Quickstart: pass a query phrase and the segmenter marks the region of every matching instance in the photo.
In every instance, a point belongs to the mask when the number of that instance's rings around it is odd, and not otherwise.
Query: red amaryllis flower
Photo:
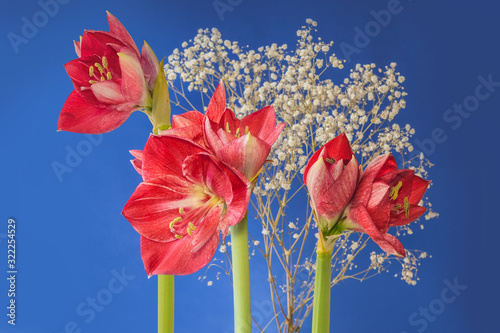
[[[58,121],[58,130],[95,134],[107,132],[115,129],[121,125],[133,111],[145,108],[151,104],[151,98],[145,76],[150,84],[151,76],[156,73],[153,65],[149,47],[144,49],[144,60],[140,55],[136,45],[123,25],[112,15],[108,12],[107,16],[110,27],[110,32],[89,30],[85,31],[80,42],[75,42],[75,49],[79,58],[68,62],[65,66],[66,70],[73,82],[75,89],[69,96],[64,105]],[[144,73],[140,62],[144,64],[149,73]]]
[[[278,137],[285,125],[284,123],[276,125],[275,112],[273,106],[268,106],[258,111],[252,113],[240,120],[236,118],[234,112],[226,108],[226,98],[223,84],[221,81],[216,89],[210,101],[204,120],[204,137],[207,144],[217,157],[243,173],[249,180],[253,180],[259,173],[266,161],[272,146]]]
[[[326,241],[327,236],[336,235],[343,231],[334,228],[344,212],[352,197],[355,191],[359,174],[359,170],[358,163],[352,151],[349,141],[344,133],[343,133],[330,141],[313,154],[305,168],[304,175],[304,182],[308,189],[311,199],[311,205],[315,212],[320,231],[321,240]]]
[[[427,210],[419,204],[430,182],[415,175],[413,170],[404,169],[398,170],[396,161],[390,153],[375,158],[367,167],[362,175],[356,192],[347,210],[347,219],[343,221],[343,225],[350,229],[366,233],[387,253],[402,257],[406,255],[403,246],[397,238],[387,233],[390,227],[409,224],[421,216]]]
[[[147,274],[151,276],[157,274],[180,275],[191,274],[208,264],[216,250],[219,240],[219,230],[226,237],[229,227],[239,222],[243,217],[247,209],[250,196],[250,184],[241,173],[220,161],[200,146],[186,139],[167,135],[149,137],[142,155],[133,152],[141,162],[139,170],[144,180],[137,188],[124,208],[123,214],[141,236],[141,252]]]

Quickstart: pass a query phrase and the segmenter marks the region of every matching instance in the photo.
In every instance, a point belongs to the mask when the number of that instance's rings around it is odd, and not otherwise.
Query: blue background
[[[129,163],[129,149],[142,149],[151,127],[144,114],[136,113],[119,129],[108,134],[89,138],[82,134],[56,132],[56,124],[60,110],[73,87],[62,65],[75,57],[72,42],[87,28],[107,30],[106,9],[119,18],[139,45],[146,39],[159,57],[167,56],[177,47],[194,36],[199,28],[217,27],[226,38],[254,48],[273,43],[295,45],[296,32],[308,17],[318,21],[319,37],[337,42],[334,50],[341,58],[340,42],[354,45],[355,27],[362,29],[375,18],[369,12],[385,9],[390,1],[311,1],[221,0],[233,9],[219,16],[211,1],[107,0],[67,1],[15,50],[8,38],[9,33],[22,34],[23,18],[33,22],[33,16],[42,10],[37,1],[3,1],[0,17],[1,101],[0,254],[0,277],[6,276],[7,219],[13,217],[17,222],[17,317],[15,328],[7,324],[7,280],[0,279],[0,332],[154,332],[156,328],[156,277],[148,280],[143,270],[139,249],[139,236],[119,213],[140,180]],[[498,217],[497,172],[499,87],[459,124],[443,120],[445,111],[475,93],[479,75],[500,82],[499,5],[487,0],[461,1],[401,0],[402,10],[357,54],[353,54],[344,72],[359,62],[384,66],[395,60],[401,73],[406,76],[407,108],[398,118],[399,123],[411,123],[417,130],[415,139],[428,143],[435,128],[441,128],[447,140],[427,147],[429,158],[436,164],[429,175],[435,184],[428,193],[440,217],[427,223],[425,229],[403,240],[408,247],[426,250],[434,256],[419,267],[420,282],[412,288],[393,276],[397,269],[363,282],[349,281],[336,286],[332,293],[332,326],[335,332],[498,332]],[[232,298],[230,285],[224,277],[211,287],[197,280],[201,273],[176,279],[176,332],[232,332]],[[433,318],[415,325],[410,319],[412,314],[440,300],[445,281],[455,281],[468,287]],[[254,310],[269,299],[266,278],[255,269],[252,274]],[[72,172],[63,174],[60,182],[52,166],[55,161],[66,165],[68,150],[87,149],[88,155],[73,161]],[[90,311],[86,299],[99,296],[108,303],[99,311]],[[113,277],[124,272],[129,278],[120,284]],[[268,309],[260,308],[260,314],[269,319]],[[208,280],[214,280],[216,272],[208,271]],[[311,330],[309,322],[302,332]]]

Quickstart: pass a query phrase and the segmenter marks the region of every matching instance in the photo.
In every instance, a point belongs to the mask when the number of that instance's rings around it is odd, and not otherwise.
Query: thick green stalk
[[[317,252],[315,281],[313,307],[313,319],[312,333],[326,333],[330,332],[329,328],[330,322],[330,301],[331,295],[330,291],[331,273],[331,268],[332,252],[330,251],[318,253]]]
[[[170,275],[158,275],[158,333],[173,333],[174,331],[174,276]]]
[[[233,277],[234,318],[235,333],[251,333],[251,316],[250,293],[249,268],[248,235],[247,220],[248,212],[247,212],[241,222],[231,227],[231,245],[232,255]]]

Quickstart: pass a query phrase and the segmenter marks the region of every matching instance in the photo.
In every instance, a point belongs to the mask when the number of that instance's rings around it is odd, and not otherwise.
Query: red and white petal
[[[223,198],[227,204],[230,204],[233,196],[232,191],[232,186],[228,177],[218,165],[215,156],[204,153],[199,153],[199,154],[188,156],[184,161],[182,166],[183,176],[194,184],[199,184],[204,187],[206,187],[214,194],[221,199]]]
[[[94,83],[90,88],[98,101],[105,104],[119,104],[127,102],[125,98],[121,92],[121,87],[115,82],[108,80],[100,82]]]
[[[217,233],[214,233],[197,252],[192,252],[191,237],[185,236],[178,240],[166,243],[153,241],[141,236],[141,254],[144,264],[146,272],[148,276],[157,275],[186,275],[194,273],[207,265],[211,261],[219,243],[219,237]]]
[[[122,213],[138,233],[152,240],[165,242],[175,240],[175,234],[170,231],[170,222],[181,215],[179,211],[180,208],[191,207],[198,208],[202,203],[190,195],[189,186],[184,180],[170,176],[170,177],[165,176],[160,182],[163,184],[141,183],[134,192],[125,206]],[[181,220],[183,225],[189,223],[189,221]]]
[[[221,158],[225,162],[245,175],[250,180],[254,178],[263,166],[269,155],[271,148],[266,142],[256,137],[250,133],[237,139],[222,147],[220,150],[216,151],[217,156]]]
[[[142,171],[143,155],[143,151],[139,150],[130,150],[129,152],[136,158],[133,160],[131,160],[131,162],[136,171],[142,176]]]
[[[60,114],[58,122],[58,130],[81,133],[98,134],[111,131],[119,127],[130,116],[131,112],[120,111],[110,108],[103,108],[86,102],[79,93],[73,91],[69,96],[64,105]]]
[[[219,223],[221,216],[222,210],[220,206],[216,206],[210,208],[210,209],[203,218],[196,226],[196,228],[193,232],[192,236],[184,236],[187,237],[192,237],[191,244],[192,245],[191,252],[196,252],[203,248],[207,244],[216,234],[218,239]]]
[[[144,43],[142,48],[141,57],[141,64],[147,84],[150,91],[154,90],[154,84],[159,71],[159,62],[156,56],[150,46],[145,42]]]
[[[126,100],[133,102],[137,105],[144,106],[146,103],[149,96],[149,92],[146,86],[144,75],[140,62],[137,58],[129,54],[120,52],[118,53],[121,72],[121,90]]]

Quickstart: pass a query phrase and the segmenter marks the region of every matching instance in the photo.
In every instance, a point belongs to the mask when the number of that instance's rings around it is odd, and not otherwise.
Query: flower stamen
[[[389,197],[393,200],[396,200],[398,196],[398,193],[402,186],[402,181],[399,181],[395,186],[390,189]]]
[[[406,219],[410,219],[409,218],[410,205],[408,197],[405,197],[404,200],[404,207],[405,215]]]

